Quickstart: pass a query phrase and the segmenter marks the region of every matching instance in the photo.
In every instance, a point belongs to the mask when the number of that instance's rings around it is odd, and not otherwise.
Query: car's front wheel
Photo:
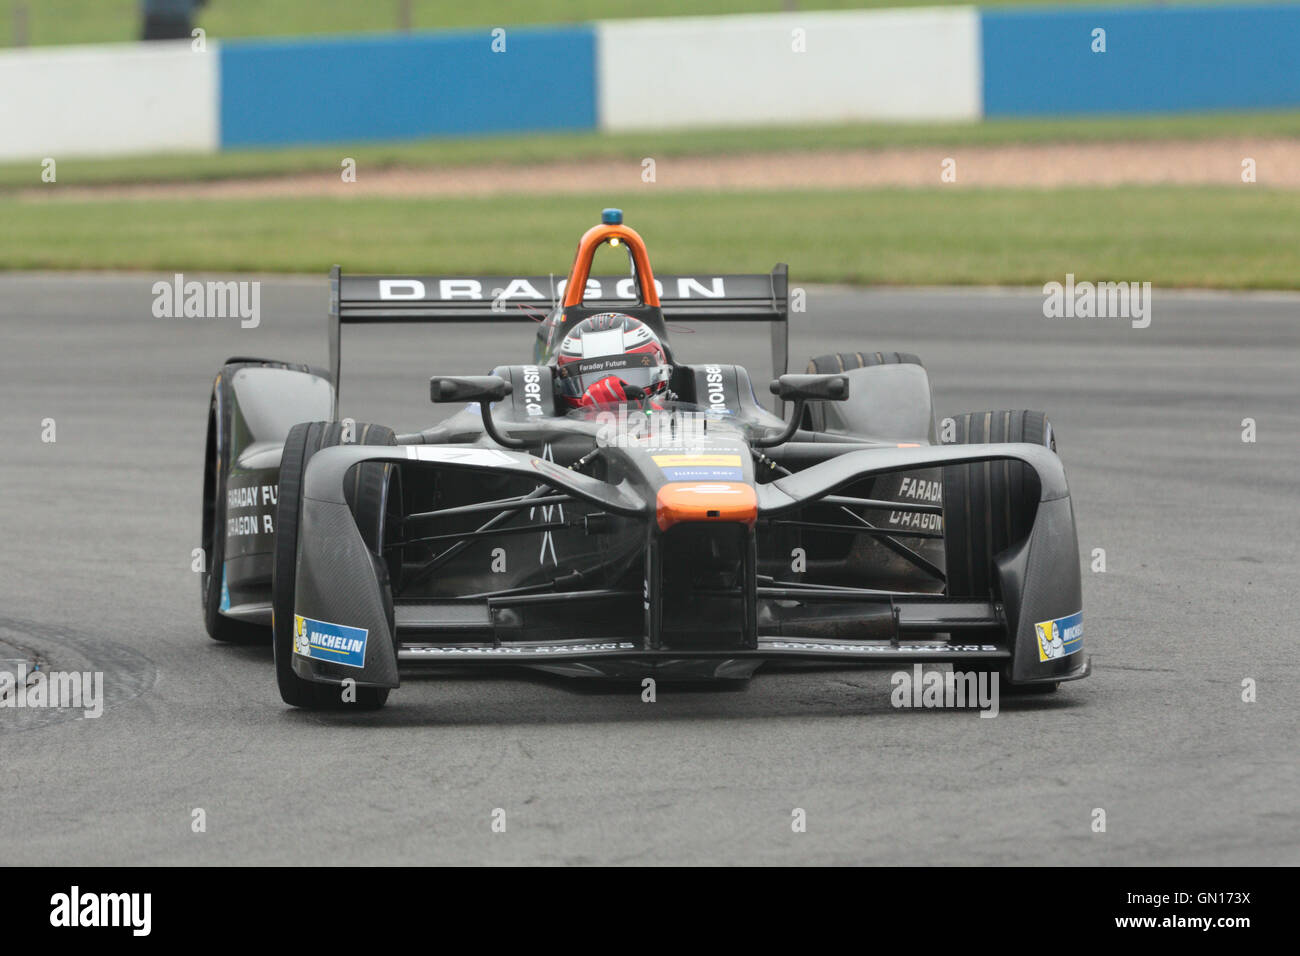
[[[995,556],[1028,536],[1036,513],[1039,492],[1037,475],[1031,467],[1018,461],[1004,460],[947,466],[943,470],[945,568],[948,597],[988,599],[994,595]],[[941,436],[956,444],[1015,443],[1037,444],[1056,451],[1055,431],[1044,412],[1024,410],[1004,410],[961,414],[953,417],[951,431],[941,427]],[[1001,682],[1002,689],[1016,694],[1039,694],[1055,692],[1058,682],[1013,685],[1004,671]]]
[[[319,709],[341,707],[376,709],[385,705],[389,688],[355,687],[355,700],[345,700],[339,685],[309,681],[297,676],[292,667],[296,572],[303,475],[312,456],[321,449],[344,444],[344,425],[336,421],[295,424],[285,441],[280,468],[272,587],[274,660],[277,683],[284,702],[297,707]],[[377,554],[376,568],[384,588],[388,588],[388,565],[377,559],[383,557],[385,516],[392,513],[389,498],[400,473],[391,464],[371,462],[357,466],[354,485],[347,492],[357,524],[368,547]],[[385,427],[358,423],[350,425],[357,444],[396,445],[394,431]]]

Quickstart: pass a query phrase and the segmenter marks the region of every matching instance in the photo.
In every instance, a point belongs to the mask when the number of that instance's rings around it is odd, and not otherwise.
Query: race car
[[[566,280],[550,276],[354,276],[330,271],[329,368],[232,357],[217,374],[209,408],[203,494],[203,608],[207,633],[219,641],[272,640],[278,689],[286,704],[309,708],[382,706],[404,674],[466,666],[524,666],[576,677],[746,679],[766,662],[810,661],[863,666],[943,662],[963,671],[998,674],[1003,691],[1049,692],[1090,672],[1082,647],[1081,579],[1073,506],[1051,425],[1041,411],[979,411],[936,420],[927,372],[914,354],[853,350],[812,359],[804,374],[788,374],[789,283],[784,264],[765,275],[654,275],[642,237],[611,208],[582,238]],[[489,375],[434,374],[430,400],[465,406],[445,420],[405,433],[339,416],[342,325],[353,323],[512,321],[542,310],[531,363],[498,365]],[[668,322],[767,321],[772,345],[771,407],[763,407],[747,369],[722,361],[686,365],[673,355]],[[631,269],[626,277],[591,276],[593,256],[605,244],[626,250]]]

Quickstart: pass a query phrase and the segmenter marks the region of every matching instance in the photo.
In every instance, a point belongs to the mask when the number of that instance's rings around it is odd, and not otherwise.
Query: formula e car
[[[926,371],[915,355],[853,351],[813,359],[805,374],[787,374],[789,291],[785,265],[765,275],[654,276],[644,242],[612,209],[581,239],[566,281],[552,277],[372,276],[330,275],[329,368],[232,357],[217,374],[209,408],[203,501],[203,603],[207,632],[222,641],[272,640],[279,691],[286,703],[303,707],[381,706],[406,672],[462,666],[507,665],[610,678],[747,678],[766,661],[810,661],[893,666],[932,661],[1000,675],[1002,688],[1047,692],[1090,671],[1082,646],[1080,566],[1071,498],[1050,423],[1040,411],[970,412],[937,422]],[[433,375],[431,401],[466,406],[446,420],[405,434],[339,417],[340,329],[348,323],[499,322],[528,317],[519,302],[545,309],[531,363],[500,365],[488,375]],[[613,312],[661,343],[666,367],[651,396],[630,384],[609,403],[574,398],[571,371],[560,355],[577,326]],[[678,323],[759,320],[771,325],[772,408],[760,403],[746,368],[727,363],[685,364],[672,359],[667,319]],[[628,277],[591,277],[592,257],[604,243],[625,248],[632,266]],[[652,359],[629,349],[616,378]]]

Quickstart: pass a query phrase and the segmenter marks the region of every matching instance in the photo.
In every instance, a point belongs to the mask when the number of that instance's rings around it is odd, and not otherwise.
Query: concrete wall
[[[182,151],[203,152],[217,150],[220,140],[217,112],[219,51],[210,43],[206,53],[193,52],[188,41],[91,46],[8,51],[0,53],[0,159],[12,159]]]
[[[918,119],[941,120],[976,119],[980,113],[979,20],[975,8],[859,11],[603,22],[598,27],[598,80],[601,127],[612,130]]]
[[[485,30],[365,37],[209,42],[207,52],[194,52],[187,42],[0,51],[0,159],[145,153],[498,133],[593,129],[624,130],[888,120],[972,120],[984,116],[1060,115],[1300,107],[1300,4],[1250,6],[1000,9],[956,7],[634,20],[551,28],[508,28],[503,38]],[[1093,52],[1096,29],[1105,30],[1106,52]]]

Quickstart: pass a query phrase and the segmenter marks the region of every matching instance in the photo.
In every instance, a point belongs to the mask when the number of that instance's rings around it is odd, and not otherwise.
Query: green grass
[[[883,190],[713,194],[680,193],[498,199],[42,202],[0,198],[0,269],[94,269],[324,272],[335,261],[351,272],[458,273],[563,272],[568,267],[577,235],[594,221],[601,205],[619,204],[648,241],[656,268],[663,272],[702,270],[767,271],[777,260],[789,260],[794,281],[920,284],[1040,284],[1070,272],[1095,280],[1147,280],[1160,287],[1300,288],[1300,193],[1244,186],[1232,188],[1149,188],[1038,190]]]
[[[1048,120],[1002,119],[968,123],[866,124],[831,126],[607,134],[592,132],[438,140],[383,144],[346,144],[322,147],[235,151],[212,155],[95,159],[59,158],[57,169],[60,185],[193,181],[328,172],[336,175],[342,156],[356,158],[360,174],[385,168],[490,163],[523,164],[560,160],[659,157],[793,149],[842,149],[914,146],[959,146],[1123,140],[1196,139],[1218,136],[1300,138],[1300,111],[1249,114],[1235,113],[1156,117],[1113,117]],[[34,161],[0,164],[0,190],[40,185],[41,163]]]
[[[792,6],[800,10],[949,5],[966,0],[712,0],[502,0],[482,0],[463,4],[445,0],[410,0],[411,26],[416,30],[574,22],[612,18],[765,12],[775,12]],[[399,0],[210,0],[195,21],[214,38],[352,33],[390,31],[399,28]],[[33,45],[127,41],[137,38],[139,29],[139,0],[0,0],[0,47],[14,44],[14,8],[21,6],[27,10],[27,41]],[[997,0],[992,6],[1045,5],[1044,0]],[[1097,0],[1054,0],[1074,4],[1099,5]],[[1100,0],[1101,4],[1124,2],[1120,0]]]

